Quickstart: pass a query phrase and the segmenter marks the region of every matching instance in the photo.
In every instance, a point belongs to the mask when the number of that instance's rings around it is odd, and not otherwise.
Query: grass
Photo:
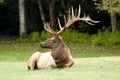
[[[120,73],[120,57],[100,57],[98,58],[77,58],[75,59],[75,63],[71,68],[61,69],[45,70],[28,71],[26,67],[26,62],[18,62],[20,61],[14,62],[0,62],[0,79],[3,80],[119,80],[120,75],[119,71]]]
[[[20,42],[15,40],[13,41],[9,40],[3,41],[1,39],[0,46],[0,61],[27,61],[30,56],[35,52],[38,51],[43,52],[48,51],[48,50],[40,48],[40,42]],[[111,56],[120,56],[120,49],[119,49],[120,47],[118,46],[99,46],[85,45],[78,43],[73,42],[70,42],[66,43],[70,49],[71,51],[71,53],[74,58],[85,57],[96,57]]]
[[[120,73],[120,51],[119,46],[97,46],[85,45],[78,43],[73,43],[75,42],[69,43],[65,43],[68,45],[75,60],[75,64],[70,68],[63,69],[45,70],[28,71],[26,67],[27,61],[30,56],[36,51],[44,52],[47,49],[41,49],[39,45],[41,43],[37,42],[33,43],[28,42],[21,42],[14,40],[16,39],[8,40],[10,39],[6,39],[4,40],[0,40],[0,79],[3,80],[119,80]]]

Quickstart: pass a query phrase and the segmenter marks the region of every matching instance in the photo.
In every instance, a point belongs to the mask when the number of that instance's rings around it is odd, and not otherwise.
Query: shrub
[[[45,40],[51,37],[51,34],[47,32],[43,31],[42,32],[40,36],[40,39],[43,40]]]
[[[36,42],[34,41],[39,41],[40,33],[37,31],[32,32],[31,35],[30,33],[28,37],[30,40],[31,41]]]
[[[80,33],[74,30],[68,29],[67,29],[62,33],[60,34],[64,40],[64,41],[69,42],[76,42],[85,43],[86,41],[87,39],[88,41],[88,34],[86,34]],[[40,36],[40,39],[44,40],[50,38],[51,36],[52,35],[47,32],[43,31]]]
[[[71,42],[69,41],[75,42],[86,43],[90,42],[87,40],[91,40],[88,38],[90,37],[89,34],[85,33],[81,33],[74,30],[67,29],[67,30],[62,33],[61,36],[63,37],[64,41]]]
[[[108,30],[107,29],[103,31],[99,31],[98,34],[89,35],[88,33],[81,33],[74,30],[68,29],[67,29],[62,33],[60,34],[64,40],[64,41],[69,42],[77,42],[85,44],[100,45],[113,45],[120,44],[120,32],[115,32],[113,33]],[[41,31],[41,35],[38,31],[34,31],[36,32],[32,32],[29,36],[29,40],[34,41],[39,41],[41,38],[41,40],[45,40],[51,37],[51,34],[47,32],[43,31],[42,33]]]
[[[106,41],[107,35],[105,35],[106,31],[105,33],[99,31],[98,34],[95,34],[91,36],[91,43],[94,45],[101,45],[105,43],[106,43]]]
[[[120,32],[115,32],[113,33],[107,30],[106,30],[103,32],[99,31],[98,34],[95,34],[91,36],[91,43],[94,45],[113,45],[120,44]]]
[[[110,38],[109,36],[108,39],[109,44],[113,45],[120,44],[120,32],[116,31],[116,32],[110,34]]]
[[[78,33],[79,35],[79,42],[85,44],[90,44],[90,35],[87,33]]]
[[[65,42],[66,41],[78,41],[79,35],[78,37],[78,32],[74,30],[72,30],[68,29],[64,31],[61,35]]]

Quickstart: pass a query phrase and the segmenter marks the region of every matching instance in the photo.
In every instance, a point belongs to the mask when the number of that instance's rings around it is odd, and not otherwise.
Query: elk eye
[[[56,41],[53,41],[53,43],[56,43]]]

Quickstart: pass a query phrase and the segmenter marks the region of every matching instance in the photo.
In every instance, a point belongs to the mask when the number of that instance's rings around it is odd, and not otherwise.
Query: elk
[[[69,49],[65,43],[64,42],[61,36],[60,37],[60,33],[62,33],[65,29],[69,27],[75,22],[79,21],[83,21],[91,25],[95,25],[94,24],[99,22],[100,21],[95,21],[90,18],[88,14],[88,16],[84,15],[81,19],[80,16],[81,8],[79,4],[79,8],[77,12],[77,8],[75,12],[72,6],[71,10],[70,8],[69,11],[68,20],[64,15],[64,26],[61,25],[59,18],[58,19],[58,25],[60,29],[59,31],[56,31],[52,29],[49,22],[44,23],[44,29],[51,34],[52,34],[53,37],[50,38],[44,41],[39,45],[43,48],[51,49],[50,50],[50,52],[45,53],[41,54],[38,52],[33,54],[29,60],[28,63],[28,69],[32,70],[37,69],[46,69],[61,68],[71,67],[74,63],[74,61]],[[40,65],[43,64],[45,65]]]

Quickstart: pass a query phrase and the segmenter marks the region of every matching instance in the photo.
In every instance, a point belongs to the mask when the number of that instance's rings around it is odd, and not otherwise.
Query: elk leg
[[[74,63],[74,61],[72,59],[67,62],[69,63],[67,63],[62,67],[64,68],[71,67]]]
[[[29,58],[28,62],[27,67],[29,70],[33,70],[37,69],[37,60],[38,60],[40,56],[40,52],[36,52]]]
[[[57,67],[58,66],[54,63],[49,62],[45,69],[52,69]]]

